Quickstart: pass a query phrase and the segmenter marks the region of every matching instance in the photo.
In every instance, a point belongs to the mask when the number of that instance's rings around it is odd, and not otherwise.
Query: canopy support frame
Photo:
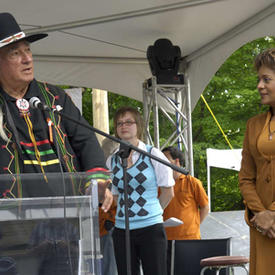
[[[194,175],[193,160],[192,128],[191,113],[191,103],[189,79],[185,77],[185,84],[158,84],[155,76],[151,76],[153,78],[145,80],[143,84],[143,104],[145,131],[145,142],[151,144],[162,150],[166,146],[178,143],[179,149],[183,150],[185,155],[185,169],[187,169],[191,175]],[[167,122],[171,123],[176,129],[167,140],[161,148],[160,148],[159,125],[159,110],[163,111],[164,115],[168,118]],[[151,135],[149,125],[151,115],[153,118],[153,131],[154,139]],[[163,102],[168,103],[169,107],[169,113],[166,111],[160,105],[160,101]],[[168,113],[173,114],[175,117],[171,117]]]

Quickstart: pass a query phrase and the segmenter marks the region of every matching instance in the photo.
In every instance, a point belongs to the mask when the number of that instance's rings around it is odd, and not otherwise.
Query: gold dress
[[[275,240],[262,235],[262,234],[255,230],[250,221],[253,215],[251,211],[255,211],[256,212],[268,209],[268,210],[275,211],[275,121],[270,121],[271,115],[272,114],[268,113],[254,117],[248,121],[243,150],[242,166],[239,175],[240,188],[246,205],[246,221],[250,228],[250,275],[275,275]]]

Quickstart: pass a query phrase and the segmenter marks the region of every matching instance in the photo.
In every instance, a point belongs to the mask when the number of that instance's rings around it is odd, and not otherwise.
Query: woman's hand
[[[275,237],[275,223],[273,223],[273,224],[269,230],[268,230],[266,234],[269,238],[274,239]]]
[[[275,229],[275,212],[273,212],[269,210],[265,210],[254,214],[254,217],[250,220],[253,225],[256,229],[258,231],[264,235],[272,236],[274,235],[273,239],[275,237],[274,233],[275,233],[274,229]]]

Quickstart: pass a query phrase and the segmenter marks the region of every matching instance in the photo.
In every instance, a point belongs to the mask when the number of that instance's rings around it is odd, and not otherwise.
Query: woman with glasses
[[[130,234],[131,270],[131,275],[140,275],[140,263],[141,263],[144,275],[166,275],[166,250],[167,242],[163,222],[162,214],[164,209],[173,197],[173,188],[174,182],[172,172],[170,168],[150,158],[132,150],[127,160],[128,201],[129,203],[128,209]],[[117,209],[115,227],[113,234],[115,253],[118,270],[119,275],[127,275],[125,237],[125,217],[123,175],[123,169],[121,165],[121,160],[116,151],[107,161],[107,166],[113,170],[113,185],[112,190],[114,197],[117,201]],[[139,112],[135,109],[131,107],[122,107],[116,113],[114,117],[115,135],[119,138],[133,145],[158,157],[168,161],[164,154],[159,150],[142,142],[143,128],[142,118]],[[161,194],[158,198],[158,188],[161,188]]]

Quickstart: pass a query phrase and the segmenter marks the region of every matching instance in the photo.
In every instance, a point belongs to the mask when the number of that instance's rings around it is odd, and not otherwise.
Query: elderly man
[[[51,107],[58,105],[62,106],[64,112],[83,123],[87,123],[65,92],[58,87],[39,82],[34,79],[33,61],[30,43],[46,37],[46,34],[38,34],[27,36],[23,33],[12,15],[8,13],[0,13],[0,86],[1,120],[0,140],[1,144],[0,173],[35,173],[60,172],[60,162],[65,172],[87,171],[100,173],[105,171],[104,155],[93,132],[77,124],[37,109],[31,109],[29,105],[30,99],[36,97],[40,99],[42,103],[46,104]],[[112,201],[112,197],[108,191],[106,191],[106,198],[103,204],[103,208],[108,209]],[[10,197],[11,189],[8,192],[2,193],[2,197]],[[59,160],[56,146],[62,152],[62,158]],[[52,134],[56,131],[56,137]]]
[[[47,183],[47,173],[52,172],[73,172],[81,171],[86,172],[92,172],[99,175],[104,181],[102,186],[106,187],[109,182],[103,153],[96,138],[95,134],[82,126],[61,117],[55,113],[30,108],[30,99],[37,98],[44,104],[52,108],[58,105],[63,106],[63,112],[77,120],[81,123],[88,124],[81,115],[79,111],[64,91],[57,87],[36,81],[34,77],[33,61],[30,43],[45,38],[48,34],[36,34],[27,36],[20,28],[13,16],[8,13],[0,13],[0,146],[1,153],[0,162],[0,174],[41,173]],[[20,182],[14,177],[15,181],[4,188],[0,185],[0,198],[9,198],[26,196]],[[107,211],[112,203],[112,195],[108,189],[104,189],[102,200],[102,210]],[[83,191],[88,187],[89,183],[84,186]]]

